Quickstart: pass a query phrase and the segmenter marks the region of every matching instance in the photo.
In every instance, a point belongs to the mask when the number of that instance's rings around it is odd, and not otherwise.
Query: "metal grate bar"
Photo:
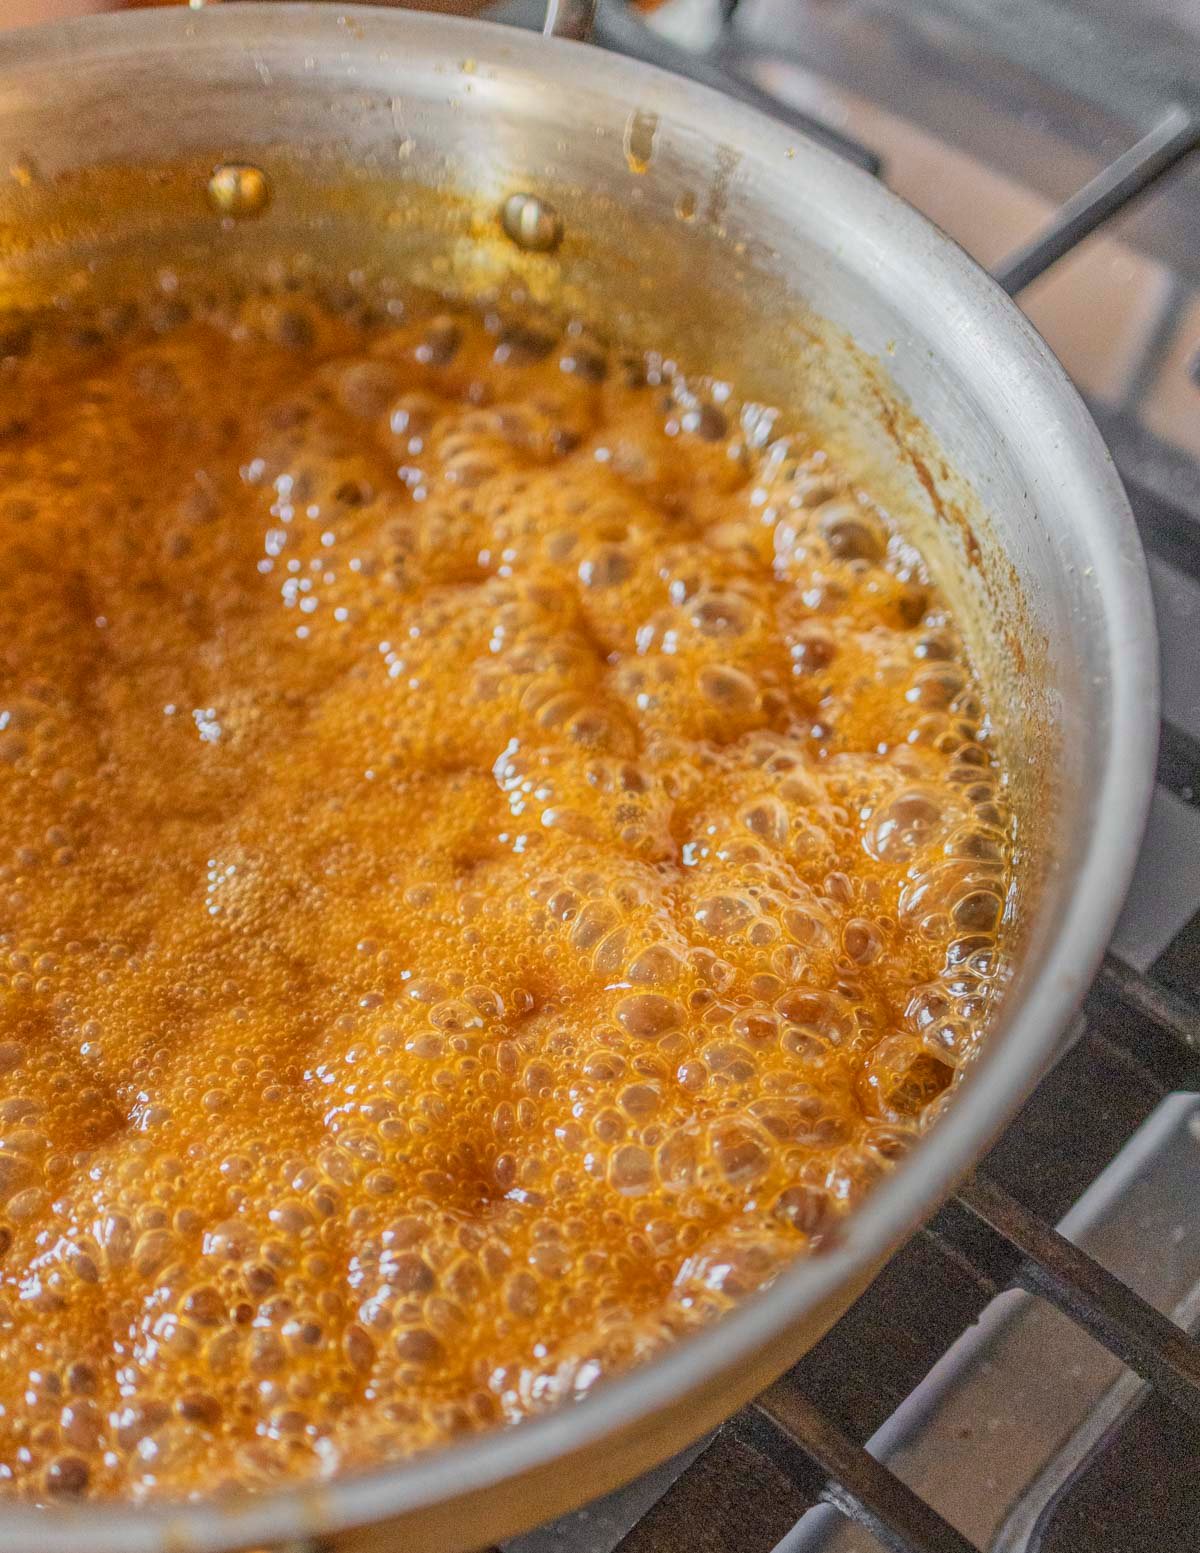
[[[1157,780],[1182,801],[1192,806],[1200,807],[1200,740],[1165,720],[1162,726],[1157,775]]]
[[[1018,293],[1200,144],[1200,121],[1181,107],[1174,106],[1157,125],[1068,200],[1057,211],[1045,230],[994,269],[994,277],[1009,294]]]
[[[958,1191],[957,1198],[970,1212],[1021,1251],[1026,1260],[1019,1275],[1022,1287],[1054,1304],[1191,1417],[1200,1419],[1200,1344],[1044,1222],[1024,1208],[998,1185],[978,1172]]]
[[[1153,970],[1155,977],[1174,994],[1189,999],[1200,999],[1200,909],[1198,909],[1155,960]],[[1200,1088],[1200,1078],[1193,1071],[1172,1086],[1194,1090]]]
[[[1124,450],[1117,465],[1131,502],[1144,548],[1196,582],[1200,582],[1200,520],[1188,510],[1187,503],[1194,498],[1200,514],[1200,483],[1194,463],[1179,464],[1176,456],[1162,444],[1142,439],[1135,447]],[[1111,423],[1101,417],[1101,429],[1110,446],[1119,439],[1121,422]],[[1172,489],[1170,495],[1146,480],[1147,475],[1154,479],[1164,474]]]
[[[806,1472],[794,1473],[778,1459],[778,1435],[746,1410],[717,1431],[648,1509],[644,1510],[614,1546],[603,1529],[603,1516],[592,1517],[582,1542],[552,1546],[557,1553],[607,1553],[680,1553],[771,1553],[817,1499],[822,1483],[815,1467],[804,1457]],[[544,1544],[539,1553],[550,1553]]]
[[[1176,992],[1150,978],[1141,975],[1111,952],[1105,957],[1093,990],[1116,1001],[1137,1018],[1146,1021],[1193,1053],[1200,1054],[1200,1012]]]
[[[820,1497],[856,1524],[863,1526],[891,1553],[978,1553],[972,1544],[881,1463],[853,1441],[785,1378],[752,1404],[752,1408],[820,1467],[828,1479]]]

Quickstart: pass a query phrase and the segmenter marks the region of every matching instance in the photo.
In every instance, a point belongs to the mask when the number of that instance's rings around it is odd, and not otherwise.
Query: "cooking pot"
[[[757,112],[702,87],[590,47],[472,21],[359,7],[248,4],[95,18],[5,37],[0,48],[0,309],[117,286],[131,267],[157,269],[161,283],[219,264],[256,273],[283,255],[418,279],[466,293],[518,287],[540,301],[601,317],[610,332],[727,376],[765,401],[794,405],[816,418],[923,547],[953,597],[987,688],[1013,786],[1020,838],[1013,970],[991,1038],[921,1143],[874,1192],[829,1251],[796,1264],[725,1319],[572,1406],[409,1462],[243,1501],[0,1513],[0,1550],[107,1553],[273,1546],[462,1550],[492,1542],[610,1489],[682,1447],[765,1386],[814,1342],[985,1148],[1043,1070],[1096,967],[1132,869],[1151,787],[1157,732],[1156,650],[1146,570],[1126,501],[1105,447],[1061,368],[1012,303],[954,244],[865,173]],[[216,163],[254,164],[271,200],[213,202],[208,184]],[[563,0],[563,22],[578,27],[581,9]]]

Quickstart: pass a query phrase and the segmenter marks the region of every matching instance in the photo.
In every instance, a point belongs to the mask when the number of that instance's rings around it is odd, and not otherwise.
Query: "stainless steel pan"
[[[495,1540],[610,1488],[693,1439],[780,1373],[850,1303],[880,1263],[980,1154],[1042,1070],[1096,966],[1131,872],[1149,793],[1157,733],[1155,644],[1145,567],[1122,490],[1091,420],[1047,349],[1004,295],[948,240],[869,177],[755,112],[698,86],[592,49],[479,23],[364,8],[234,5],[207,11],[152,11],[10,35],[0,42],[0,308],[54,290],[87,293],[134,258],[174,271],[222,262],[256,268],[297,249],[467,290],[509,284],[607,318],[610,328],[756,387],[764,397],[807,405],[900,507],[954,589],[1004,733],[1022,831],[1023,928],[999,1029],[925,1141],[863,1207],[834,1251],[796,1266],[721,1323],[569,1409],[414,1461],[237,1505],[0,1512],[0,1549],[101,1553],[302,1545],[321,1534],[348,1548],[465,1549]],[[214,162],[254,162],[270,179],[274,198],[256,219],[234,224],[210,207],[205,187]],[[517,194],[554,207],[508,204],[510,237],[497,213]]]

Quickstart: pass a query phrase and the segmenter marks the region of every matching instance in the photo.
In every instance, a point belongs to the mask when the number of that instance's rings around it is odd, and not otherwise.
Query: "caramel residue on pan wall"
[[[900,458],[911,470],[926,494],[933,512],[940,522],[957,533],[966,564],[977,570],[982,567],[982,550],[972,524],[960,505],[945,495],[917,441],[924,430],[894,397],[872,382],[871,388],[880,421]],[[941,471],[943,484],[949,477],[944,464]]]

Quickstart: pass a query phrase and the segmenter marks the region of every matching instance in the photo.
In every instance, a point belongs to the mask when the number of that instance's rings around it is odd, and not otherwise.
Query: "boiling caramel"
[[[1010,825],[979,688],[942,596],[888,516],[806,429],[656,356],[624,357],[574,323],[281,290],[247,298],[154,297],[95,316],[56,315],[0,337],[0,1478],[23,1498],[188,1496],[315,1476],[413,1452],[583,1394],[830,1240],[847,1210],[915,1136],[986,1027],[1010,885]]]

